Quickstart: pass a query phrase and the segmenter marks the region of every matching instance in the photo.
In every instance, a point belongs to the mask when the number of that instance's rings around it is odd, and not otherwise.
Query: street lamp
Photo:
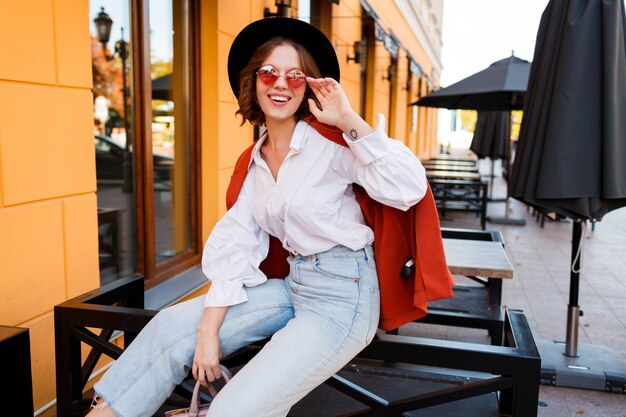
[[[100,11],[96,18],[94,18],[94,23],[95,23],[98,36],[98,40],[102,43],[104,49],[106,49],[106,45],[110,38],[111,29],[113,21],[108,14],[104,10],[102,6]]]

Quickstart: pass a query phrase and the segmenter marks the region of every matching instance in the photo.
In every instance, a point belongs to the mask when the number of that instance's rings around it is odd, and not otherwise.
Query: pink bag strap
[[[189,410],[189,417],[198,417],[198,413],[200,404],[199,393],[201,384],[198,380],[195,385],[193,393]],[[227,383],[232,377],[231,372],[224,366],[220,364],[219,367],[223,378]],[[213,385],[209,383],[208,388],[210,394],[214,399],[217,394],[217,391]]]

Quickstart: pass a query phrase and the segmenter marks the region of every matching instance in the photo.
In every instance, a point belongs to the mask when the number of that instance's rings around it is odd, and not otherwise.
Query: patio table
[[[424,163],[437,164],[443,164],[451,166],[460,167],[477,167],[477,163],[476,162],[468,161],[453,161],[445,160],[431,159],[427,159],[429,160],[425,160],[421,161]]]
[[[433,171],[448,171],[465,172],[469,172],[478,173],[479,169],[474,166],[464,165],[466,166],[458,165],[452,165],[444,163],[434,162],[429,162],[427,161],[422,163],[426,170]]]
[[[428,314],[418,321],[426,323],[488,330],[492,345],[501,345],[503,338],[502,328],[504,317],[501,305],[502,279],[513,279],[514,271],[506,253],[499,232],[458,229],[442,229],[443,243],[448,266],[452,275],[462,275],[475,282],[469,283],[458,283],[453,287],[454,297],[428,303]]]
[[[467,172],[449,171],[442,171],[430,170],[426,169],[426,175],[428,179],[448,179],[459,180],[480,181],[480,174],[478,173]]]
[[[444,238],[443,241],[447,262],[450,272],[454,275],[479,276],[487,278],[501,278],[508,279],[513,278],[514,271],[503,246],[501,242],[455,239]]]
[[[475,156],[459,156],[443,154],[439,154],[431,158],[433,160],[457,161],[474,162],[478,160],[479,159]]]

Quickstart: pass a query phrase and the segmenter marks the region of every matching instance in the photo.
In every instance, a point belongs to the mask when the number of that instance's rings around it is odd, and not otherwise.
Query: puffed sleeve
[[[259,227],[253,217],[246,191],[246,181],[235,204],[215,226],[204,247],[202,259],[202,268],[204,273],[212,283],[204,301],[204,307],[230,306],[247,301],[244,286],[251,287],[261,284],[267,280],[266,276],[259,268],[260,263],[267,256],[269,245],[269,235]]]
[[[419,202],[426,192],[427,188],[427,181],[424,168],[416,155],[401,142],[389,138],[385,132],[385,117],[379,113],[377,126],[374,132],[357,140],[353,140],[347,135],[343,135],[349,149],[344,149],[337,154],[338,158],[333,166],[350,181],[358,184],[364,187],[370,197],[384,204],[404,211]]]

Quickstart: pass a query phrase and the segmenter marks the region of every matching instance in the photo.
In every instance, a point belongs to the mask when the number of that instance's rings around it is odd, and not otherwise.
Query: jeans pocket
[[[353,258],[317,258],[313,265],[316,271],[323,275],[333,279],[349,282],[359,282],[359,273],[357,261]]]

